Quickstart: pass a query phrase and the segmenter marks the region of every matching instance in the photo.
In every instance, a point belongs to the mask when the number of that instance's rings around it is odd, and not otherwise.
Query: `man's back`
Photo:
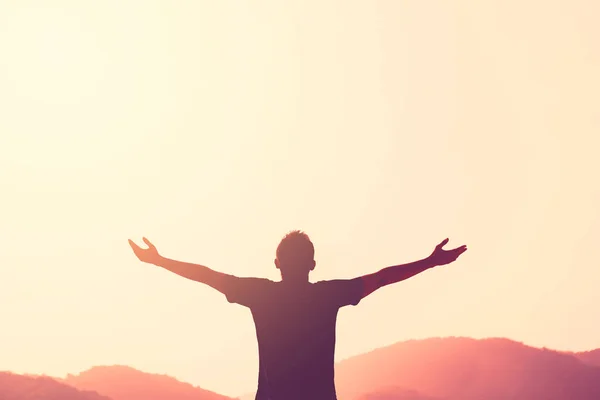
[[[340,307],[358,304],[362,296],[363,288],[361,279],[325,281],[316,283],[302,282],[298,283],[278,282],[255,278],[235,278],[225,294],[230,302],[241,304],[250,308],[254,319],[259,349],[259,376],[256,400],[294,400],[299,399],[326,400],[335,400],[334,371],[335,331],[337,314]]]

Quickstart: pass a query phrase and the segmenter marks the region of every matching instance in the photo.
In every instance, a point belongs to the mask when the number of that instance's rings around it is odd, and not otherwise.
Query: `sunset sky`
[[[402,340],[435,336],[506,337],[536,346],[567,350],[600,348],[600,290],[600,40],[600,2],[539,0],[403,1],[104,1],[100,2],[3,0],[0,11],[0,370],[61,376],[97,365],[125,364],[148,372],[163,373],[232,397],[254,390],[258,368],[256,340],[250,312],[212,289],[136,260],[126,241],[147,236],[164,256],[207,265],[224,273],[279,279],[272,261],[279,239],[291,229],[304,229],[315,242],[317,266],[311,279],[349,278],[427,256],[442,239],[450,237],[449,248],[465,244],[470,248],[457,262],[384,289],[339,313],[337,360]]]

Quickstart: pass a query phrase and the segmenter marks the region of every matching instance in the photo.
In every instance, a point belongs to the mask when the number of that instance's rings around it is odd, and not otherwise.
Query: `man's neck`
[[[285,283],[287,286],[287,284],[295,286],[299,286],[309,284],[309,279],[308,275],[304,276],[283,276],[282,274],[282,278],[281,282]]]

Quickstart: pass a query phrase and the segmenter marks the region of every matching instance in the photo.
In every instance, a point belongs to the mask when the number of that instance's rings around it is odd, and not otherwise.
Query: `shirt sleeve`
[[[266,279],[258,278],[250,278],[227,275],[224,281],[222,293],[227,297],[228,302],[242,305],[251,308],[257,304],[266,297],[270,281]]]
[[[343,307],[349,305],[357,305],[361,300],[364,293],[364,284],[361,278],[356,278],[354,279],[343,279],[326,281],[326,295],[327,301],[338,307]]]

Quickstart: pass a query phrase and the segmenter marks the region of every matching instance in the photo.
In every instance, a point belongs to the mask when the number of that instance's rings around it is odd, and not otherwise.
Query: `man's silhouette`
[[[282,239],[276,250],[275,266],[280,270],[282,279],[277,282],[260,278],[243,278],[215,271],[205,266],[177,261],[161,256],[154,245],[144,237],[143,241],[150,247],[144,250],[129,239],[130,246],[141,261],[157,265],[186,278],[206,284],[223,293],[229,302],[246,306],[251,310],[255,324],[259,350],[259,374],[256,400],[336,400],[334,381],[334,360],[336,319],[339,308],[349,305],[356,305],[365,297],[381,287],[404,280],[433,267],[450,263],[466,250],[466,245],[448,251],[443,249],[448,239],[437,245],[429,257],[416,262],[388,267],[375,273],[352,279],[333,280],[310,283],[308,276],[315,266],[313,245],[308,236],[300,231],[292,231]]]

